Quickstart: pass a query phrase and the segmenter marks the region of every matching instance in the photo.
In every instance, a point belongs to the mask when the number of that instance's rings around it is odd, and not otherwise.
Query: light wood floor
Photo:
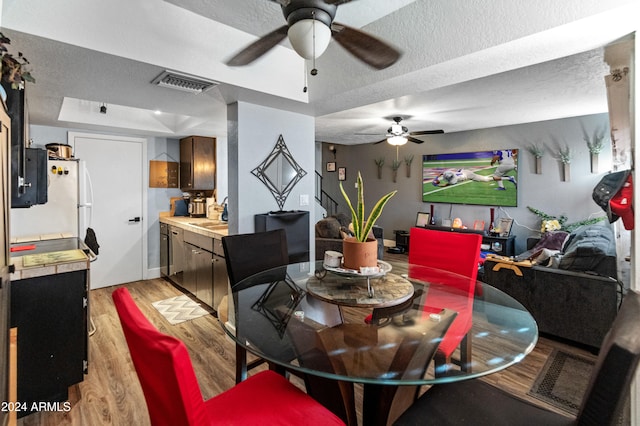
[[[90,355],[89,372],[84,381],[70,388],[69,398],[72,406],[70,412],[47,412],[35,413],[18,420],[18,425],[26,426],[69,425],[148,425],[149,421],[143,396],[111,298],[111,293],[120,286],[92,290],[90,296],[91,317],[97,329],[90,339],[89,351]],[[172,326],[152,307],[150,303],[181,294],[179,290],[162,278],[125,284],[143,312],[161,331],[175,336],[184,341],[189,350],[204,398],[208,399],[232,387],[235,381],[235,355],[234,346],[222,329],[216,317],[210,315]],[[521,362],[500,373],[490,375],[486,380],[521,397],[545,405],[525,395],[554,347],[561,347],[588,357],[594,357],[589,352],[541,337],[534,351]],[[358,394],[357,401],[361,401],[361,388],[357,388]],[[300,387],[299,379],[292,377],[292,381]],[[545,406],[553,410],[553,406]]]

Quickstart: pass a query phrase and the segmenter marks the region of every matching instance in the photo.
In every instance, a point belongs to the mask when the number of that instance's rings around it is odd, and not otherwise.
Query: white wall
[[[279,210],[277,203],[266,186],[251,173],[272,151],[281,134],[287,147],[298,164],[305,170],[306,174],[292,190],[284,205],[282,210],[305,210],[310,212],[310,218],[315,218],[314,187],[315,145],[314,140],[314,121],[313,117],[242,102],[229,105],[227,113],[228,125],[228,152],[229,168],[228,172],[229,194],[236,194],[229,197],[229,233],[248,233],[254,231],[254,215]],[[309,198],[309,205],[300,205],[300,199],[303,194]],[[311,230],[310,226],[310,241],[313,241]]]

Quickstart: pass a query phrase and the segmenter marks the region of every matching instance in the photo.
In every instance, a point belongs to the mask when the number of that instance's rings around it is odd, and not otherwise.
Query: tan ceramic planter
[[[353,237],[348,237],[343,240],[343,266],[348,269],[359,270],[360,267],[373,267],[377,266],[377,240],[371,238],[364,242],[359,242]]]

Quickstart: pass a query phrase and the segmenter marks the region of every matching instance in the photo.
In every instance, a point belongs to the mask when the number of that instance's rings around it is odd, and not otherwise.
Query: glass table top
[[[535,321],[522,305],[506,294],[484,283],[475,282],[475,292],[468,293],[469,278],[436,269],[392,262],[393,272],[410,281],[419,295],[406,310],[379,325],[365,323],[365,319],[373,309],[341,306],[318,299],[307,291],[307,284],[311,278],[316,286],[323,262],[311,263],[307,262],[288,266],[252,276],[233,287],[233,315],[229,318],[235,330],[224,328],[237,343],[258,356],[290,369],[332,379],[370,384],[399,385],[419,385],[449,382],[486,375],[503,369],[523,359],[536,346],[538,331]],[[455,374],[437,374],[431,361],[447,333],[453,333],[452,322],[469,321],[472,348],[470,361],[463,372],[458,368]],[[345,280],[345,285],[367,285],[367,281],[328,274],[333,286],[336,280]],[[371,280],[371,285],[382,292],[385,285],[385,276]]]

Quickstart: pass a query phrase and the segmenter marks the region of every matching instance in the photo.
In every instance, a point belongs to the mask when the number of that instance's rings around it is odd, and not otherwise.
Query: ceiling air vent
[[[163,87],[194,93],[201,93],[219,84],[218,82],[188,75],[172,71],[165,71],[152,81],[153,84]]]

